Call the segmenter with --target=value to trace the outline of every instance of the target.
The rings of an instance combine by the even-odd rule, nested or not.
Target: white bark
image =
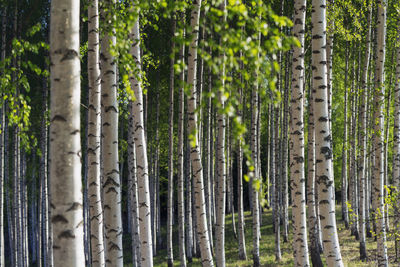
[[[375,212],[377,243],[378,266],[383,267],[388,266],[387,250],[386,245],[386,230],[384,216],[385,212],[384,205],[384,171],[383,136],[383,124],[384,126],[382,109],[384,98],[384,73],[385,51],[386,42],[385,38],[386,34],[386,0],[379,0],[377,3],[378,9],[376,35],[377,41],[376,54],[377,52],[375,71],[374,110],[374,124],[373,140],[375,147],[375,161],[373,165],[373,179],[376,180],[372,189],[375,196],[373,199],[376,208]]]
[[[178,152],[177,150],[178,158],[178,197],[178,221],[179,243],[180,267],[186,267],[185,237],[185,208],[184,185],[184,106],[184,76],[185,74],[183,70],[180,74],[180,80],[181,84],[179,87],[179,104],[178,127]],[[181,66],[184,66],[185,44],[181,45],[179,58]]]
[[[110,54],[111,46],[116,44],[116,38],[113,33],[105,32],[101,42],[101,79],[102,129],[102,150],[103,186],[104,223],[105,249],[105,259],[107,266],[114,266],[123,267],[122,229],[121,206],[121,191],[119,165],[118,150],[118,120],[117,85],[117,76],[116,59]],[[107,17],[112,15],[107,13],[104,7],[101,11],[102,20],[108,21]],[[113,0],[104,2],[105,5],[114,4]]]
[[[54,264],[61,267],[78,266],[85,266],[83,235],[82,191],[81,170],[80,120],[80,71],[79,48],[79,0],[53,0],[51,4],[51,11],[50,52],[51,62],[50,66],[51,94],[50,154],[51,198],[52,215],[51,220],[53,227],[53,246]]]
[[[88,128],[87,137],[88,141],[87,154],[88,165],[87,163],[88,187],[89,212],[90,220],[91,262],[93,266],[105,266],[103,234],[103,212],[101,198],[100,163],[101,116],[101,100],[99,48],[99,23],[98,0],[93,0],[89,3],[88,12],[88,72],[89,94],[88,117]]]
[[[258,84],[252,90],[252,96],[251,100],[252,104],[252,113],[251,136],[251,155],[254,167],[253,175],[251,177],[249,186],[252,193],[252,218],[253,226],[252,224],[253,236],[253,249],[252,253],[253,259],[253,267],[260,267],[260,228],[259,205],[259,192],[256,183],[257,179],[261,184],[261,179],[258,175],[257,156],[259,152],[257,149],[257,127],[258,105]]]
[[[130,82],[135,94],[135,99],[132,104],[131,115],[134,119],[134,139],[136,152],[137,166],[138,192],[138,196],[140,235],[140,241],[141,267],[149,267],[153,266],[153,254],[152,245],[151,226],[150,203],[149,178],[148,171],[147,146],[145,137],[145,133],[143,117],[143,95],[140,78],[141,77],[140,70],[141,65],[140,50],[140,41],[139,20],[137,20],[132,28],[131,37],[133,44],[131,48],[131,54],[136,61],[137,74],[130,77]]]
[[[167,215],[167,244],[168,262],[168,266],[173,266],[174,259],[173,256],[173,242],[172,238],[173,232],[173,208],[174,204],[173,200],[174,186],[173,178],[174,158],[174,144],[173,140],[174,126],[174,81],[175,77],[174,68],[175,58],[175,54],[172,55],[170,62],[170,95],[169,118],[169,146],[168,169],[168,192]],[[173,36],[175,35],[175,31],[176,25],[175,16],[173,16],[172,29]],[[172,42],[171,50],[174,52],[175,46],[175,42],[173,40]]]
[[[138,206],[137,195],[138,197],[137,182],[136,154],[135,147],[133,136],[134,130],[133,125],[134,117],[130,114],[129,116],[128,137],[128,192],[131,204],[130,210],[131,216],[131,230],[132,252],[132,260],[133,266],[138,267],[140,266],[141,259],[140,252],[140,238],[139,240],[140,232],[139,227]],[[128,106],[128,110],[131,110],[132,106],[132,102],[130,102]]]
[[[366,185],[367,184],[366,175],[367,171],[366,166],[367,133],[367,114],[366,105],[368,100],[367,96],[368,84],[368,75],[370,52],[371,25],[372,13],[371,8],[369,8],[368,23],[368,29],[366,39],[366,48],[364,62],[363,71],[361,79],[362,84],[361,101],[360,119],[361,123],[360,134],[360,143],[359,145],[361,149],[359,156],[359,165],[358,169],[359,183],[359,212],[360,210],[359,219],[359,228],[360,250],[360,260],[364,261],[367,257],[366,244],[366,211],[368,208],[366,194],[367,194]]]
[[[216,214],[217,218],[215,228],[215,233],[216,267],[225,267],[225,224],[226,202],[226,189],[227,175],[226,164],[227,162],[225,153],[226,141],[225,137],[226,131],[226,118],[222,111],[217,111],[217,118],[218,125],[217,134],[218,132],[217,139],[216,162],[218,186],[217,195],[217,209]],[[224,63],[225,57],[224,53],[220,56],[222,59],[222,67],[220,79],[221,79],[223,90],[225,85],[225,67]],[[224,107],[224,102],[223,93],[219,89],[218,94],[218,100],[222,110]],[[224,21],[226,18],[226,1],[223,0],[220,8],[224,13]]]
[[[342,157],[342,170],[341,198],[342,220],[344,221],[346,229],[348,229],[349,225],[348,207],[347,204],[348,199],[347,194],[348,187],[347,164],[347,143],[348,135],[347,126],[347,122],[348,92],[347,86],[348,76],[348,71],[349,53],[348,42],[346,42],[346,57],[345,70],[344,93],[344,120],[343,124],[344,130],[343,136]]]
[[[318,183],[318,197],[320,209],[320,217],[324,247],[325,256],[328,267],[335,266],[342,267],[343,263],[341,255],[336,225],[334,195],[334,184],[332,168],[331,135],[329,125],[327,76],[326,33],[326,1],[312,0],[312,47],[313,85],[314,103],[315,126],[316,176]]]
[[[196,101],[197,97],[196,88],[196,75],[198,35],[201,0],[199,0],[193,3],[193,8],[191,12],[191,23],[190,23],[192,32],[188,33],[192,40],[189,47],[188,68],[188,77],[187,79],[190,90],[190,94],[188,102],[188,113],[189,135],[191,135],[190,145],[191,149],[190,154],[193,172],[193,177],[195,184],[194,191],[195,189],[195,198],[197,229],[197,234],[200,245],[202,263],[204,267],[210,266],[214,266],[209,239],[208,227],[206,213],[203,178],[203,173],[198,136],[197,118],[196,109]]]
[[[294,23],[293,34],[300,42],[301,47],[293,47],[292,79],[291,90],[291,99],[290,112],[291,116],[290,123],[290,161],[291,183],[291,188],[293,203],[292,207],[293,227],[293,240],[294,266],[309,266],[307,236],[305,185],[304,128],[304,117],[303,110],[305,97],[303,92],[304,80],[304,36],[305,28],[306,0],[297,0],[294,4]]]
[[[243,155],[242,142],[239,138],[237,145],[237,189],[238,217],[238,240],[239,252],[238,250],[240,260],[246,260],[247,258],[246,248],[245,241],[244,209],[243,192]],[[238,115],[244,122],[243,118],[243,110],[245,106],[243,99],[243,88],[240,88],[239,91],[240,98],[239,99],[239,103],[240,107],[238,109]],[[243,63],[239,63],[241,64],[241,69],[243,69]],[[242,75],[241,77],[241,82],[243,82]],[[240,53],[242,57],[242,52],[240,52]]]

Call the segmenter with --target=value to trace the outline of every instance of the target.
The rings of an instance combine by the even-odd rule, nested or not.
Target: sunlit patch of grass
[[[282,260],[276,263],[275,256],[275,237],[272,227],[272,210],[264,210],[261,228],[260,253],[260,260],[261,266],[272,267],[285,267],[293,266],[292,228],[289,226],[289,243],[284,243],[281,236],[281,246]],[[340,208],[338,205],[337,210],[337,226],[339,230],[339,236],[342,254],[345,266],[353,267],[376,266],[376,243],[373,238],[367,238],[366,246],[368,257],[368,262],[361,262],[359,259],[359,242],[355,240],[355,237],[350,235],[350,230],[345,229],[344,223],[340,221]],[[238,260],[238,241],[235,239],[232,228],[232,219],[231,215],[226,215],[226,227],[225,231],[226,235],[225,245],[226,253],[226,265],[231,267],[242,266],[252,266],[252,218],[250,212],[245,212],[245,229],[247,260]],[[167,266],[167,253],[165,247],[157,252],[157,254],[154,258],[154,266]],[[174,266],[179,266],[179,250],[177,236],[177,224],[174,227]],[[394,242],[388,239],[388,252],[390,264],[389,265],[393,264],[394,258]],[[131,266],[130,255],[130,251],[124,250],[125,266]],[[200,258],[193,258],[193,262],[188,264],[188,266],[201,266]],[[165,244],[166,232],[166,227],[162,226],[163,243]],[[237,214],[235,214],[235,220],[237,224]],[[321,255],[324,263],[326,262],[322,254]]]

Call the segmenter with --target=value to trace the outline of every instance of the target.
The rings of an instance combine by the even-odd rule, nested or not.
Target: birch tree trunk
[[[376,54],[377,52],[375,71],[375,75],[374,106],[374,125],[373,140],[375,147],[375,162],[373,166],[373,178],[375,181],[373,191],[375,204],[376,208],[375,213],[376,226],[378,265],[381,267],[388,266],[387,250],[386,245],[386,237],[384,199],[384,177],[383,162],[384,158],[383,151],[383,114],[382,109],[384,98],[384,73],[385,51],[386,42],[385,38],[386,34],[386,0],[377,1],[378,10],[376,32],[377,43]]]
[[[206,158],[205,172],[205,185],[206,201],[207,217],[210,218],[206,221],[208,222],[209,235],[211,250],[213,250],[213,239],[212,226],[213,220],[212,218],[213,214],[212,210],[213,206],[212,198],[213,194],[212,180],[213,166],[213,159],[212,132],[212,99],[210,95],[207,100],[207,128],[206,138],[205,149],[204,153]],[[212,73],[211,68],[208,68],[208,92],[211,93],[212,91]]]
[[[254,171],[249,183],[250,189],[252,192],[252,216],[253,226],[252,224],[253,232],[253,267],[260,267],[260,238],[259,203],[259,192],[257,186],[257,180],[262,178],[257,177],[258,173],[257,158],[257,127],[258,105],[258,84],[252,91],[252,99],[251,97],[252,105],[251,144],[252,159],[254,166]]]
[[[130,77],[130,82],[135,94],[135,100],[130,111],[134,119],[134,131],[133,136],[135,144],[137,164],[138,196],[140,236],[140,245],[141,267],[149,267],[153,266],[153,256],[152,245],[151,226],[150,203],[149,181],[148,170],[147,149],[147,145],[145,137],[145,131],[143,117],[143,96],[142,87],[140,79],[141,75],[140,41],[139,20],[134,23],[131,33],[131,39],[133,43],[130,51],[136,63],[137,73]]]
[[[186,267],[185,237],[185,208],[184,185],[184,111],[185,107],[184,98],[184,87],[185,73],[183,70],[180,74],[179,96],[178,123],[178,166],[177,165],[178,173],[178,221],[179,243],[180,267]],[[179,56],[180,64],[184,67],[185,53],[185,46],[186,45],[182,44],[180,49]],[[182,14],[182,21],[184,16]]]
[[[51,11],[50,52],[51,62],[50,67],[51,93],[50,156],[51,196],[53,239],[53,248],[54,264],[61,267],[78,266],[85,266],[83,235],[82,191],[81,170],[80,119],[80,71],[79,48],[79,0],[53,0],[51,4]]]
[[[115,31],[108,22],[111,32],[106,31],[101,41],[101,79],[102,129],[102,147],[103,189],[104,221],[105,251],[105,259],[107,266],[123,267],[122,229],[121,206],[121,190],[118,151],[118,115],[117,90],[118,86],[117,81],[117,76],[116,59],[110,52],[111,48],[111,44],[116,45]],[[108,16],[114,16],[107,11],[109,5],[115,4],[114,0],[104,2],[105,6],[101,11],[102,21],[108,21],[112,19]]]
[[[88,128],[87,137],[88,141],[87,152],[87,160],[88,190],[89,210],[90,222],[91,262],[93,266],[105,266],[103,234],[103,212],[101,198],[100,161],[100,157],[101,149],[100,145],[101,135],[101,85],[99,53],[99,21],[98,0],[92,0],[88,7],[88,70],[89,94],[88,117]]]
[[[294,23],[293,34],[300,42],[300,47],[293,47],[292,79],[291,90],[290,113],[291,117],[290,122],[290,142],[289,147],[291,152],[290,157],[291,188],[293,203],[292,207],[293,235],[293,244],[294,266],[309,266],[308,252],[307,233],[305,186],[305,182],[304,132],[304,119],[303,110],[305,97],[303,92],[304,80],[304,34],[305,30],[306,0],[296,0],[294,4]]]
[[[191,181],[192,173],[192,169],[190,161],[190,148],[188,140],[189,140],[187,131],[186,130],[185,147],[185,169],[184,167],[185,172],[186,194],[186,211],[185,209],[186,215],[185,219],[186,225],[186,250],[188,262],[190,263],[192,262],[194,246],[193,220],[192,199],[192,185]],[[185,124],[188,129],[188,116],[185,116]]]
[[[269,186],[271,187],[270,194],[270,198],[271,202],[270,205],[272,208],[272,213],[273,219],[276,215],[275,202],[275,193],[276,195],[275,188],[275,160],[276,162],[275,155],[275,124],[275,116],[274,107],[275,106],[271,105],[269,110],[270,112],[269,116],[270,118],[270,135],[269,140],[270,138],[270,163],[269,172],[271,185]],[[275,231],[275,219],[274,218],[272,222],[274,231]]]
[[[308,163],[307,184],[307,204],[308,216],[307,221],[310,227],[309,233],[310,243],[310,251],[311,261],[313,266],[323,266],[322,263],[319,239],[319,232],[317,214],[316,208],[317,204],[316,202],[315,171],[315,129],[314,122],[313,103],[314,103],[312,90],[310,85],[309,94],[309,102],[308,130],[307,159]]]
[[[290,62],[291,56],[289,51],[286,55],[285,77],[284,90],[283,116],[282,123],[282,144],[281,149],[282,157],[281,161],[282,166],[281,170],[282,198],[282,215],[283,223],[282,221],[283,229],[283,242],[288,242],[289,222],[289,215],[288,211],[289,203],[288,180],[288,144],[289,132],[288,128],[289,112],[289,90]],[[303,148],[303,157],[304,155],[304,146]],[[304,199],[305,201],[305,194]]]
[[[346,56],[345,71],[344,94],[344,120],[343,125],[344,129],[343,138],[342,161],[342,175],[341,192],[341,196],[342,220],[344,221],[346,229],[350,228],[349,227],[349,218],[347,202],[348,202],[347,192],[348,188],[347,163],[347,134],[348,136],[347,129],[347,121],[348,91],[347,87],[348,75],[348,69],[349,55],[348,42],[346,42]]]
[[[193,179],[195,179],[195,199],[197,228],[197,234],[200,244],[202,265],[205,267],[214,265],[210,245],[207,220],[205,207],[205,203],[203,179],[203,172],[200,152],[199,141],[196,137],[198,133],[197,123],[196,104],[197,93],[196,92],[196,75],[197,53],[199,23],[201,0],[199,0],[193,3],[193,8],[191,12],[191,21],[190,23],[192,31],[188,34],[191,36],[191,43],[189,47],[188,60],[188,76],[187,80],[190,88],[190,96],[188,102],[188,118],[189,129],[188,127],[191,142],[190,143],[191,151],[190,155],[193,171]]]
[[[366,166],[367,132],[367,114],[366,105],[368,100],[367,96],[368,84],[368,75],[370,52],[371,24],[372,16],[372,12],[371,7],[369,7],[368,22],[368,29],[366,39],[366,49],[365,53],[363,71],[361,79],[362,90],[361,95],[361,99],[360,122],[361,126],[360,131],[360,142],[359,165],[358,169],[359,183],[359,212],[360,210],[359,219],[359,228],[360,250],[360,260],[364,262],[367,258],[366,243],[366,211],[368,208],[366,194],[367,193],[366,186],[367,183],[366,176],[367,171]]]
[[[227,162],[225,154],[226,142],[226,123],[225,114],[223,114],[224,105],[225,99],[220,89],[218,92],[218,101],[220,105],[220,110],[217,110],[217,119],[218,125],[217,134],[217,139],[216,162],[218,186],[217,195],[217,212],[216,214],[217,218],[215,228],[215,236],[216,240],[215,244],[216,254],[216,267],[225,267],[225,223],[226,201],[226,191],[227,175],[226,164]],[[221,79],[221,89],[224,90],[225,82],[225,67],[224,63],[225,59],[225,54],[219,55],[222,59],[222,67],[220,79]],[[220,8],[224,13],[224,22],[226,19],[226,1],[223,0]]]
[[[238,237],[239,255],[239,259],[243,260],[247,259],[246,247],[245,242],[244,207],[243,196],[243,155],[242,142],[240,138],[237,145],[237,172],[238,174],[237,179],[237,183],[238,215]],[[244,121],[243,116],[243,110],[245,105],[243,102],[243,88],[239,88],[239,103],[240,107],[238,109],[238,117]],[[241,68],[243,68],[243,64],[241,62]],[[241,76],[241,82],[243,80]]]
[[[132,260],[133,266],[137,267],[141,266],[140,243],[140,232],[139,227],[138,206],[137,195],[138,197],[137,182],[136,154],[135,148],[134,137],[133,138],[134,130],[134,119],[131,113],[129,116],[128,135],[128,188],[129,196],[131,204],[131,208],[130,212],[132,217],[131,218],[131,223],[132,255]],[[132,110],[132,102],[129,102],[128,110]]]
[[[336,225],[334,195],[334,184],[332,168],[332,154],[330,141],[331,139],[331,134],[329,126],[328,98],[327,83],[327,74],[326,37],[326,1],[312,0],[312,64],[314,104],[315,126],[316,176],[318,183],[318,197],[320,209],[320,216],[325,256],[328,267],[335,266],[342,267],[343,263],[341,255]]]
[[[280,166],[281,162],[281,140],[279,134],[279,124],[282,126],[280,123],[281,113],[281,107],[275,107],[273,112],[275,113],[275,128],[273,129],[275,132],[275,174],[275,183],[274,188],[275,192],[274,207],[275,212],[274,219],[275,246],[275,258],[278,263],[281,259],[280,236],[281,210],[281,170]]]
[[[167,244],[168,262],[168,266],[172,267],[174,262],[173,253],[173,242],[172,238],[173,232],[173,208],[174,204],[173,199],[174,188],[173,175],[173,171],[174,163],[173,165],[174,145],[173,139],[174,113],[174,81],[175,77],[174,68],[175,59],[173,54],[170,61],[170,95],[169,118],[169,148],[168,171],[168,197],[167,210],[168,214],[167,219]],[[172,29],[173,36],[175,35],[176,23],[175,16],[173,16]],[[174,54],[175,42],[172,40],[171,50]]]

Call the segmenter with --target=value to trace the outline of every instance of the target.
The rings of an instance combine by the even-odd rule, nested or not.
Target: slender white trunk
[[[101,198],[100,163],[101,118],[101,98],[99,50],[99,23],[98,0],[93,0],[89,3],[88,12],[88,73],[89,93],[88,116],[88,128],[87,137],[88,141],[87,150],[87,159],[88,193],[90,222],[91,262],[93,266],[105,266],[103,234],[103,212]]]
[[[190,161],[190,148],[187,136],[187,132],[186,130],[185,147],[185,169],[184,167],[185,173],[186,195],[186,211],[185,209],[186,214],[185,218],[186,226],[186,250],[188,262],[191,263],[192,261],[194,245],[193,221],[194,220],[193,216],[192,201],[192,185],[191,181],[192,173],[192,169]],[[185,116],[185,125],[188,126],[188,116]]]
[[[53,246],[54,264],[61,267],[78,266],[85,266],[83,235],[82,191],[81,170],[80,117],[80,71],[79,48],[79,0],[53,0],[51,4],[50,56],[51,60],[50,77],[51,82],[50,153],[51,199],[52,216],[51,221],[53,228]]]
[[[289,222],[289,216],[288,212],[289,202],[288,179],[288,142],[289,134],[288,130],[289,110],[289,88],[290,64],[291,56],[289,51],[286,55],[285,77],[284,90],[283,117],[282,120],[282,128],[281,132],[282,138],[282,143],[281,150],[282,156],[281,163],[282,161],[281,174],[281,178],[282,189],[281,187],[282,195],[282,208],[283,242],[288,242]],[[304,147],[303,149],[303,157],[304,155]],[[304,87],[304,83],[302,80],[303,85]],[[304,110],[304,103],[303,108]]]
[[[140,266],[141,259],[140,254],[140,240],[139,238],[140,232],[139,228],[138,205],[137,197],[138,193],[137,188],[137,177],[136,158],[136,154],[134,140],[133,136],[134,130],[133,126],[134,122],[133,123],[134,118],[130,113],[129,117],[128,134],[128,192],[131,204],[130,210],[131,216],[131,226],[132,256],[132,260],[133,266],[138,267]],[[132,106],[131,100],[128,106],[128,110],[131,110]]]
[[[237,189],[238,217],[238,230],[239,260],[246,260],[247,258],[246,248],[245,241],[244,208],[243,193],[243,156],[242,141],[243,140],[239,139],[237,145]],[[238,117],[244,121],[243,114],[243,109],[245,108],[245,104],[243,98],[243,89],[244,88],[240,87],[239,92],[239,103],[240,107],[238,109]],[[241,61],[241,69],[243,69],[243,64]],[[243,82],[242,75],[240,77],[241,82]],[[240,56],[242,56],[242,52],[240,52]]]
[[[202,263],[204,267],[210,266],[214,266],[209,238],[208,227],[205,207],[205,203],[203,179],[203,169],[201,159],[198,135],[196,104],[197,95],[196,90],[196,75],[197,55],[198,35],[201,0],[199,0],[193,3],[193,8],[191,12],[191,23],[190,23],[192,31],[189,35],[192,41],[189,47],[188,68],[188,76],[187,80],[190,88],[190,94],[188,102],[188,118],[190,140],[190,155],[193,172],[193,177],[195,184],[195,198],[197,229],[197,235],[200,245]]]
[[[217,121],[218,125],[217,134],[218,132],[217,139],[216,162],[218,186],[217,195],[217,209],[216,214],[217,218],[215,228],[215,236],[216,240],[215,244],[216,254],[216,267],[225,267],[225,223],[226,201],[226,188],[227,174],[226,165],[227,161],[225,153],[226,143],[226,120],[225,115],[221,112],[217,112]],[[219,56],[222,58],[222,64],[221,77],[222,87],[224,90],[225,82],[225,67],[224,63],[225,59],[225,53]],[[222,110],[224,107],[224,102],[223,93],[219,89],[218,94],[218,100]],[[223,0],[220,8],[224,13],[224,21],[226,18],[226,1]]]
[[[315,168],[315,129],[314,125],[313,102],[313,97],[312,90],[310,87],[309,94],[309,102],[308,133],[307,156],[308,165],[307,182],[307,206],[308,216],[307,221],[310,228],[309,232],[310,244],[310,250],[311,261],[313,266],[322,266],[322,261],[320,253],[319,233],[317,213],[316,193]]]
[[[290,157],[291,188],[293,203],[292,208],[293,234],[293,240],[294,266],[309,266],[307,236],[306,205],[305,190],[305,183],[304,130],[304,117],[303,110],[305,97],[303,88],[304,84],[304,36],[305,28],[306,0],[297,0],[294,4],[294,21],[296,22],[293,29],[294,36],[300,41],[300,47],[293,47],[292,79],[291,90],[290,112],[291,116],[290,123],[290,142],[289,146],[291,150]]]
[[[254,171],[250,181],[250,189],[252,192],[252,218],[253,224],[252,228],[253,232],[253,249],[252,253],[253,259],[253,266],[256,267],[260,266],[260,232],[259,209],[259,200],[257,184],[258,179],[262,178],[255,176],[258,175],[257,156],[258,151],[257,150],[257,127],[258,105],[258,87],[252,89],[252,98],[251,98],[253,110],[252,111],[251,140],[251,145],[252,159],[254,166]]]
[[[376,54],[377,52],[375,71],[374,110],[374,125],[373,140],[375,147],[375,162],[373,166],[373,178],[375,181],[373,191],[375,196],[374,198],[376,210],[375,212],[377,243],[378,266],[383,267],[388,266],[387,250],[386,245],[386,236],[384,199],[384,174],[383,133],[383,124],[384,126],[382,109],[384,98],[384,70],[386,38],[386,0],[379,0],[377,3],[378,8],[376,36],[377,40]]]
[[[184,185],[184,106],[185,108],[184,101],[184,71],[181,71],[179,79],[181,83],[179,87],[179,98],[178,131],[178,152],[177,150],[178,158],[178,197],[178,221],[179,243],[180,267],[186,267],[185,237],[185,208]],[[180,50],[179,57],[180,63],[183,67],[184,62],[185,46],[186,45],[182,44]]]
[[[149,181],[148,170],[147,145],[145,137],[145,133],[143,117],[143,93],[140,79],[141,75],[140,70],[141,63],[140,52],[140,42],[139,19],[134,24],[131,33],[131,37],[133,44],[130,51],[137,64],[138,72],[130,77],[130,82],[135,94],[135,99],[132,104],[131,115],[134,119],[134,140],[135,144],[137,165],[138,195],[140,238],[141,267],[149,267],[153,266],[153,256],[152,245],[151,226],[150,203]]]
[[[281,196],[282,198],[281,191],[281,167],[280,169],[281,163],[281,141],[279,133],[279,125],[283,125],[280,123],[281,113],[281,107],[276,107],[272,110],[275,114],[274,118],[275,120],[274,136],[275,138],[275,162],[274,160],[275,168],[275,172],[274,174],[275,178],[274,191],[275,189],[274,202],[274,206],[275,213],[273,226],[274,224],[275,242],[275,259],[277,262],[281,261],[281,256],[282,258],[280,244],[281,243],[280,238],[281,209]]]
[[[172,267],[174,262],[173,253],[173,242],[172,238],[173,232],[173,208],[174,204],[173,199],[174,188],[173,175],[174,144],[173,139],[174,127],[174,84],[175,76],[174,69],[175,57],[174,53],[170,61],[170,96],[169,119],[169,148],[168,171],[168,197],[167,210],[168,214],[167,219],[167,244],[168,262],[168,266]],[[175,35],[176,21],[173,15],[172,30],[173,36]],[[172,42],[171,50],[173,54],[175,47],[175,42],[173,40]]]
[[[102,151],[103,185],[104,224],[105,248],[105,259],[107,266],[123,266],[122,228],[121,207],[121,190],[118,151],[118,113],[117,90],[118,86],[117,81],[117,75],[116,60],[110,52],[111,46],[116,44],[116,38],[114,34],[106,31],[101,41],[101,98],[102,112],[101,116],[102,120]],[[107,16],[113,16],[105,10],[110,7],[105,6],[101,11],[102,20],[108,21]],[[112,0],[103,2],[106,5],[111,5],[115,2]]]
[[[349,52],[348,46],[348,42],[346,42],[346,57],[345,70],[344,93],[344,120],[343,124],[344,130],[343,136],[342,159],[342,171],[341,198],[342,220],[344,221],[346,229],[350,228],[349,227],[349,223],[348,208],[347,204],[348,200],[347,193],[348,187],[347,164],[347,141],[348,137],[347,126],[347,121],[348,93],[347,84],[348,78]]]
[[[360,137],[360,143],[359,145],[361,149],[359,156],[359,165],[358,169],[359,183],[359,209],[360,212],[359,217],[359,227],[360,249],[360,260],[364,261],[367,257],[366,244],[366,211],[368,208],[366,195],[367,193],[366,186],[367,182],[366,177],[367,172],[366,165],[367,133],[367,112],[366,107],[368,99],[367,98],[367,93],[368,87],[367,87],[370,51],[371,26],[372,11],[369,7],[368,24],[368,29],[366,39],[366,48],[364,62],[363,71],[361,79],[362,86],[361,99],[360,122],[361,120]]]
[[[341,255],[336,225],[334,195],[334,182],[332,168],[331,134],[329,124],[327,76],[326,35],[326,0],[312,0],[312,55],[313,77],[314,111],[316,154],[316,176],[318,183],[318,197],[320,209],[320,216],[325,256],[328,267],[335,266],[342,267],[343,263]]]

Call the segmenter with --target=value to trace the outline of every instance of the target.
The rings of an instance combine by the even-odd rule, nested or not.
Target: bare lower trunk
[[[386,0],[377,1],[378,10],[377,23],[377,46],[376,51],[377,55],[376,59],[375,78],[374,103],[374,127],[373,140],[375,147],[375,162],[373,166],[373,172],[375,181],[373,191],[376,210],[375,212],[377,243],[378,266],[383,267],[388,266],[386,242],[385,212],[384,203],[384,177],[383,162],[384,158],[383,151],[383,114],[382,110],[384,90],[384,73],[385,51],[386,19]]]
[[[131,49],[131,54],[135,60],[139,75],[138,79],[133,73],[130,78],[130,82],[135,94],[135,99],[132,104],[131,115],[133,118],[134,131],[133,136],[135,144],[137,170],[138,202],[139,211],[140,245],[140,261],[141,267],[149,267],[153,266],[153,254],[152,245],[151,226],[149,180],[148,169],[147,148],[147,144],[145,136],[145,128],[143,116],[143,98],[142,87],[140,79],[141,75],[140,70],[141,63],[140,50],[140,42],[139,19],[134,24],[131,33],[131,39],[133,42]]]
[[[304,37],[306,6],[306,0],[297,0],[294,5],[295,11],[295,16],[294,20],[297,22],[293,30],[294,36],[299,39],[301,46],[293,48],[292,82],[291,89],[290,114],[291,114],[290,127],[290,146],[291,150],[290,157],[291,188],[293,203],[292,207],[294,240],[293,246],[293,250],[295,261],[294,266],[309,266],[307,235],[306,210],[305,175],[304,171],[305,167],[304,146],[304,118],[303,109],[305,97],[303,88],[304,84]]]
[[[350,228],[349,227],[348,201],[347,194],[348,187],[347,164],[347,121],[348,91],[347,87],[348,75],[348,63],[349,61],[348,42],[346,42],[346,57],[345,70],[344,103],[344,120],[343,125],[344,129],[343,138],[342,161],[342,177],[341,192],[341,196],[342,220],[344,221],[346,229]]]
[[[367,173],[366,164],[367,134],[367,112],[366,107],[368,99],[367,94],[368,86],[367,88],[368,75],[370,52],[371,21],[372,15],[372,11],[369,7],[368,26],[368,30],[366,40],[366,48],[364,62],[363,71],[361,79],[362,84],[360,117],[361,124],[360,133],[360,143],[359,145],[361,149],[359,157],[359,162],[358,175],[360,180],[359,185],[359,197],[360,195],[359,204],[360,211],[359,218],[359,227],[360,249],[360,260],[363,261],[367,259],[366,242],[366,211],[369,205],[368,204],[366,195],[368,191],[367,188],[367,183],[366,175]]]
[[[243,190],[243,156],[242,141],[239,139],[237,146],[237,172],[238,174],[237,179],[237,183],[238,215],[238,229],[239,255],[239,259],[243,260],[247,259],[246,247],[245,242],[245,236],[244,213]],[[240,88],[240,103],[241,107],[239,107],[238,112],[238,117],[242,117],[244,105],[243,100],[243,90],[244,89]]]
[[[174,164],[173,166],[174,144],[173,140],[174,112],[174,78],[175,80],[174,65],[175,59],[173,54],[170,61],[170,96],[169,119],[169,148],[168,171],[168,197],[167,210],[168,214],[167,219],[167,244],[168,262],[168,266],[172,267],[174,262],[173,253],[173,242],[172,238],[173,232],[173,195],[174,191],[173,170]],[[173,37],[175,34],[176,22],[173,16],[172,29]],[[171,49],[174,54],[175,43],[173,40]]]
[[[114,35],[114,29],[112,33],[106,32],[101,41],[101,96],[102,112],[101,116],[102,120],[102,151],[103,185],[104,225],[105,247],[105,260],[108,265],[123,267],[122,227],[121,208],[121,190],[118,152],[118,119],[119,109],[117,99],[117,87],[118,89],[117,76],[116,59],[111,53],[111,44],[116,45],[116,38]],[[112,15],[107,13],[107,6],[101,10],[102,20],[106,20],[106,16]],[[110,5],[115,2],[111,0],[103,2]]]
[[[186,267],[185,235],[185,214],[184,181],[184,122],[184,90],[183,86],[184,80],[184,71],[181,71],[179,79],[181,83],[179,87],[179,96],[178,129],[178,148],[177,152],[178,156],[178,167],[177,165],[178,173],[178,230],[179,236],[178,240],[179,244],[180,266],[182,267]],[[184,63],[185,45],[181,45],[179,56],[180,64],[183,65]]]
[[[254,166],[254,171],[252,177],[250,181],[250,190],[252,190],[252,202],[253,240],[253,266],[256,267],[260,266],[260,237],[259,206],[259,191],[260,177],[257,177],[258,173],[257,159],[257,155],[259,152],[257,149],[257,127],[258,105],[258,85],[252,91],[252,100],[251,98],[252,106],[252,113],[251,136],[251,145],[252,159]]]
[[[83,235],[81,161],[80,128],[80,71],[79,48],[79,1],[63,0],[53,0],[51,4],[50,56],[51,60],[50,77],[51,82],[50,149],[51,204],[52,212],[51,222],[53,227],[54,243],[52,247],[54,251],[54,266],[85,266]]]
[[[140,243],[139,214],[139,210],[137,198],[138,193],[137,186],[137,179],[136,156],[136,152],[133,135],[134,131],[133,124],[133,116],[129,115],[128,138],[128,193],[130,200],[131,205],[130,210],[128,210],[131,215],[131,230],[132,252],[132,260],[133,266],[137,267],[141,266]],[[128,108],[130,111],[132,108],[132,102],[130,102]]]
[[[190,155],[193,172],[193,177],[195,184],[194,191],[195,189],[195,198],[197,229],[197,237],[200,243],[202,265],[205,267],[210,266],[214,266],[210,245],[207,220],[205,207],[205,203],[203,179],[203,170],[200,152],[199,141],[196,137],[198,133],[196,107],[196,101],[197,97],[196,88],[196,70],[197,54],[198,34],[201,0],[199,0],[193,4],[193,8],[191,12],[191,30],[190,35],[192,40],[189,47],[188,68],[188,76],[187,80],[190,88],[190,94],[188,102],[188,125],[189,123],[188,134],[191,136],[190,141]]]
[[[318,183],[318,197],[320,209],[321,226],[324,243],[324,250],[328,267],[335,266],[342,267],[343,263],[341,255],[336,225],[334,195],[334,184],[332,167],[331,134],[329,126],[328,97],[327,85],[328,85],[327,77],[326,54],[326,1],[312,0],[312,44],[313,88],[314,100],[313,104],[315,119],[314,118],[315,126],[316,176]]]
[[[99,22],[98,1],[94,0],[89,4],[88,11],[88,16],[89,20],[88,27],[88,76],[89,86],[88,125],[87,140],[88,138],[87,157],[88,193],[90,222],[91,262],[93,266],[105,266],[103,234],[103,212],[101,200],[100,160],[101,118],[101,96],[99,58]]]

